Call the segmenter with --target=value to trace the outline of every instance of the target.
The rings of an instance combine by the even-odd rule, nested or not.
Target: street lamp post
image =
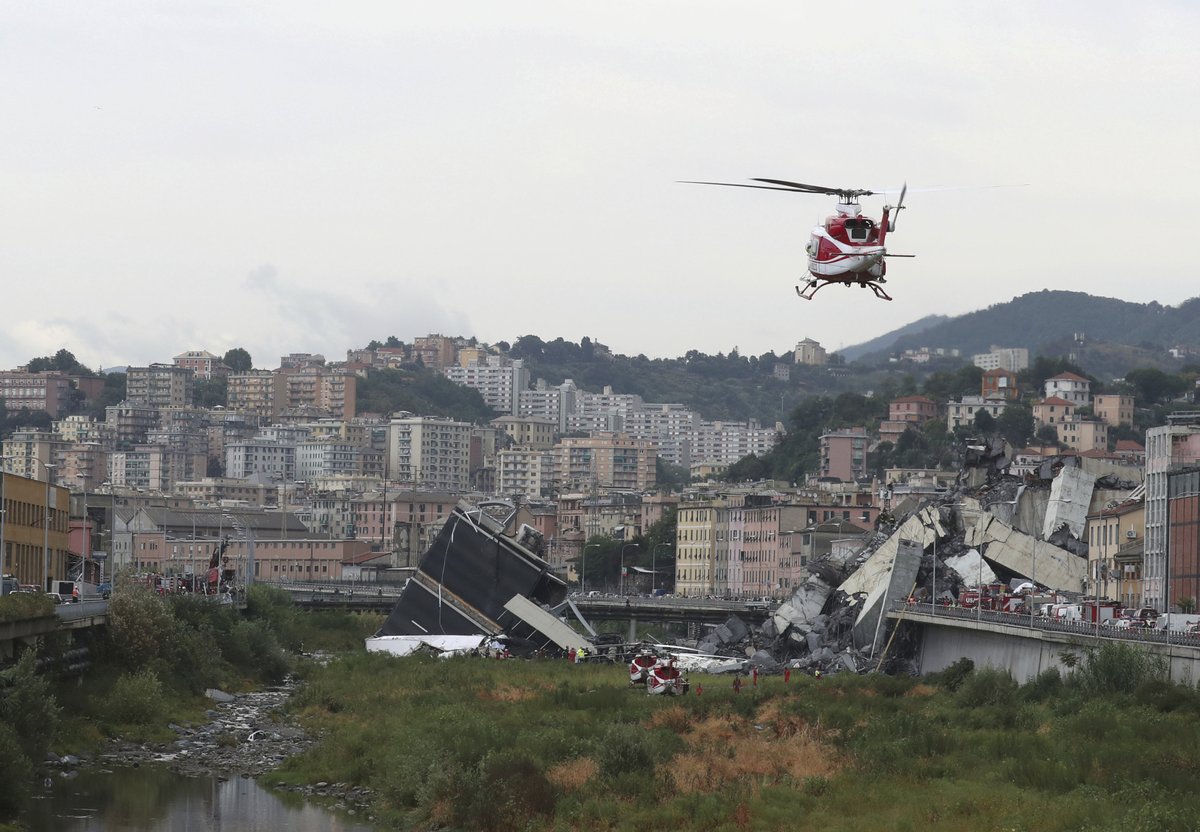
[[[45,508],[43,520],[44,534],[43,591],[49,592],[49,572],[50,566],[49,543],[50,510],[53,469],[57,466],[53,463],[42,463],[47,470],[46,477],[46,491]]]
[[[619,579],[619,594],[624,595],[624,588],[623,588],[625,572],[624,560],[625,550],[630,547],[638,548],[638,543],[628,543],[623,545],[622,544],[621,552],[620,565],[621,569]]]
[[[652,552],[652,596],[658,587],[658,582],[656,568],[656,554],[658,549],[664,547],[671,547],[674,545],[668,542],[663,542],[656,545]]]
[[[586,551],[590,548],[600,548],[599,544],[592,543],[594,544],[585,544],[582,551],[581,560],[580,582],[581,588],[581,594],[586,594]]]

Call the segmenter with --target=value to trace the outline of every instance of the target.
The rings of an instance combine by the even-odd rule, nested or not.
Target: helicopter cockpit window
[[[844,224],[845,229],[849,240],[857,242],[868,240],[872,223],[868,220],[862,219],[847,219]]]

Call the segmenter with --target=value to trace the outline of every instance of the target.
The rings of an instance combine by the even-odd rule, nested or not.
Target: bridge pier
[[[629,623],[626,642],[628,644],[633,644],[637,642],[637,621],[636,617],[631,617]]]

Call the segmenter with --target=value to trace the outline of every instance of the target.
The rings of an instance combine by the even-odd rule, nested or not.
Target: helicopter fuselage
[[[809,271],[816,279],[851,282],[858,282],[864,279],[881,279],[886,272],[884,237],[888,219],[886,209],[882,223],[878,224],[868,217],[862,217],[859,205],[842,203],[837,206],[837,213],[827,218],[823,225],[813,228],[807,248]]]

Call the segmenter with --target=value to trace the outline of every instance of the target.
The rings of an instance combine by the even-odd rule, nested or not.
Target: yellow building
[[[14,575],[19,583],[46,587],[45,579],[55,580],[67,580],[68,547],[69,493],[67,489],[12,474],[0,473],[0,493],[4,510],[3,521],[4,573]],[[49,532],[45,531],[48,513]],[[49,557],[46,565],[47,548]]]

